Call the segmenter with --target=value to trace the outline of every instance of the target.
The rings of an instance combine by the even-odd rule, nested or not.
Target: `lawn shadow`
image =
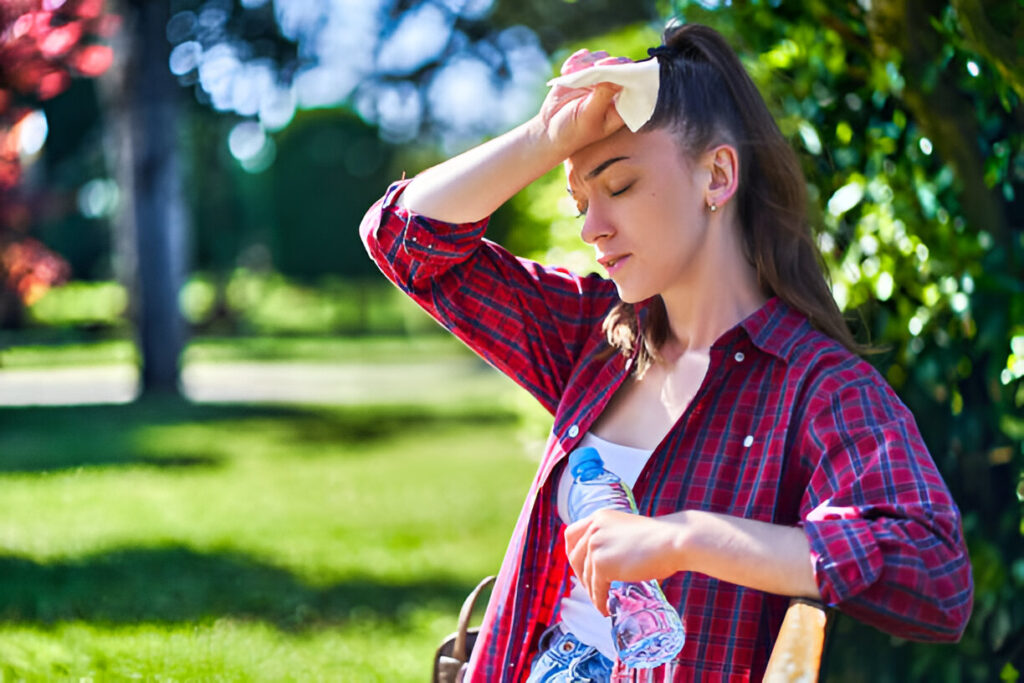
[[[448,429],[454,426],[465,425],[479,426],[484,425],[508,424],[518,419],[515,413],[485,405],[451,407],[440,405],[388,405],[384,406],[364,405],[312,410],[293,420],[294,439],[302,443],[365,445],[406,433],[410,430]]]
[[[250,426],[265,428],[269,422],[284,430],[290,443],[363,445],[398,435],[412,428],[448,427],[457,424],[483,424],[512,421],[516,418],[511,412],[481,405],[460,407],[421,405],[357,406],[319,406],[248,404],[199,404],[176,398],[155,398],[122,405],[0,408],[0,472],[49,472],[90,467],[135,466],[166,468],[215,467],[224,460],[218,453],[221,440]],[[209,444],[192,442],[178,452],[155,452],[147,447],[146,428],[189,424],[209,430]]]
[[[267,622],[283,630],[294,631],[361,620],[399,620],[414,608],[429,605],[454,614],[473,585],[453,579],[436,578],[395,585],[372,577],[360,577],[326,587],[310,586],[287,570],[261,562],[238,552],[201,553],[184,547],[126,549],[72,561],[44,564],[18,557],[0,557],[0,622],[51,625],[62,622],[81,621],[108,624],[162,623],[191,623],[226,617]]]
[[[218,406],[212,411],[185,401],[160,399],[120,405],[17,407],[0,407],[0,472],[50,472],[91,467],[138,466],[161,468],[214,467],[223,460],[211,447],[207,453],[184,449],[170,453],[148,453],[139,431],[151,426],[156,426],[242,419],[256,415],[285,417],[289,414],[278,409],[254,409],[247,406]]]

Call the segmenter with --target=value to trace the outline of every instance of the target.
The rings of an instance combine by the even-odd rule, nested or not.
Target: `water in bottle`
[[[656,580],[640,582],[612,582],[609,594],[608,607],[611,614],[613,637],[620,662],[631,668],[652,668],[671,661],[682,648],[685,638],[684,630],[678,613],[666,599]],[[631,491],[615,474],[607,471],[597,450],[586,446],[570,454],[568,466],[574,479],[569,491],[568,508],[570,520],[577,521],[600,509],[608,508],[636,514],[637,510]]]

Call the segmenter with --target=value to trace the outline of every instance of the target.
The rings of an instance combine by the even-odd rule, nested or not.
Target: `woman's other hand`
[[[600,83],[595,86],[584,88],[570,88],[558,85],[553,86],[547,95],[534,122],[541,126],[547,140],[557,151],[559,157],[566,158],[578,150],[615,132],[624,125],[613,103],[614,98],[621,88],[611,83]],[[581,49],[568,58],[560,68],[563,75],[576,72],[593,66],[631,63],[630,59],[623,57],[610,57],[606,51],[591,52]]]
[[[607,601],[611,581],[642,581],[652,579],[663,579],[678,571],[678,553],[681,546],[681,525],[653,518],[611,510],[600,510],[586,518],[567,526],[565,533],[567,555],[575,574],[597,608],[603,615],[608,616]]]
[[[567,555],[574,572],[601,613],[607,615],[608,590],[612,581],[662,580],[679,571],[696,571],[721,580],[779,595],[821,599],[814,571],[814,562],[807,537],[803,528],[776,524],[704,511],[686,510],[654,518],[610,510],[602,510],[568,526],[565,533]]]

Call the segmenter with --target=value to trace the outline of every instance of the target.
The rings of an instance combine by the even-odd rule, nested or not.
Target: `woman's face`
[[[694,266],[706,242],[708,223],[705,193],[711,176],[710,171],[688,161],[671,133],[663,130],[635,134],[624,128],[614,134],[577,152],[566,161],[569,189],[581,212],[585,212],[581,234],[583,240],[594,247],[597,259],[614,282],[623,301],[634,303],[693,284]]]

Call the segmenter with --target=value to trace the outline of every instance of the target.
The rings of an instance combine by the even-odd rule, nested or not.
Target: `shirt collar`
[[[788,363],[796,344],[808,330],[809,324],[805,316],[797,310],[792,308],[777,296],[772,296],[762,306],[725,333],[717,340],[713,347],[722,347],[730,345],[738,335],[745,333],[756,347]],[[640,327],[643,328],[652,299],[636,304]],[[639,348],[634,350],[634,358]]]
[[[753,344],[763,351],[774,355],[784,362],[788,362],[795,346],[808,330],[809,323],[804,315],[788,305],[777,296],[773,296],[761,307],[739,323],[739,327],[745,331]]]

